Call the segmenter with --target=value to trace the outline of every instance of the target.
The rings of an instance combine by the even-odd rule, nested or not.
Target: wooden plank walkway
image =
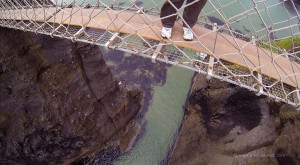
[[[183,40],[182,26],[178,23],[174,26],[173,33],[171,40],[163,39],[160,34],[162,26],[159,18],[157,17],[132,12],[98,9],[66,8],[56,13],[60,8],[48,8],[44,9],[38,9],[34,11],[33,9],[14,10],[0,11],[0,19],[31,20],[39,22],[44,22],[46,19],[50,18],[47,22],[94,28],[129,34],[136,34],[143,37],[159,41],[170,42],[176,45],[212,55],[223,60],[252,69],[253,71],[257,71],[264,75],[282,81],[287,84],[297,88],[300,88],[300,64],[292,61],[282,56],[239,39],[233,37],[229,35],[213,31],[197,25],[193,28],[196,38],[192,41],[188,42]],[[55,17],[50,17],[55,13]]]

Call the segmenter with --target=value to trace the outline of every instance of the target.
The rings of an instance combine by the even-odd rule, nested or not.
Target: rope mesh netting
[[[300,17],[298,7],[298,2],[291,0],[208,0],[197,21],[196,25],[192,28],[194,37],[193,41],[186,41],[182,39],[182,27],[186,22],[183,18],[183,12],[186,7],[195,4],[198,0],[192,1],[177,9],[175,14],[164,17],[178,16],[173,31],[173,36],[168,39],[161,38],[161,31],[162,25],[160,16],[161,8],[165,1],[157,0],[146,0],[142,1],[126,0],[0,0],[0,26],[59,37],[67,38],[72,40],[94,44],[124,51],[150,58],[154,61],[160,61],[175,65],[206,74],[208,78],[213,77],[232,83],[264,95],[268,96],[295,106],[299,106],[300,66],[300,46],[299,27]],[[173,5],[172,0],[167,0]]]

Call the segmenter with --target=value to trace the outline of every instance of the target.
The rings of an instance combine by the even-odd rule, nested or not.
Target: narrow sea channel
[[[184,107],[187,97],[191,82],[194,72],[190,71],[177,67],[171,66],[167,71],[167,76],[166,83],[162,86],[153,86],[153,99],[150,105],[142,123],[145,124],[145,131],[142,137],[135,145],[129,153],[124,155],[118,160],[114,163],[121,165],[127,164],[136,165],[142,165],[140,164],[149,165],[159,164],[166,156],[172,144],[174,137],[181,122],[183,115],[184,111]]]
[[[162,83],[158,80],[149,83],[149,77],[142,77],[134,78],[138,86],[141,86],[147,93],[146,102],[148,101],[149,105],[145,111],[145,116],[141,122],[144,127],[142,136],[128,153],[122,156],[113,163],[120,165],[142,165],[147,164],[151,165],[158,164],[165,158],[172,144],[175,135],[183,117],[185,103],[194,72],[177,67],[171,66],[166,66],[159,64],[156,68],[151,64],[144,65],[142,69],[135,68],[137,63],[130,62],[132,56],[121,57],[116,53],[110,53],[105,55],[106,61],[111,67],[113,74],[119,77],[120,81],[126,83],[126,79],[130,81],[128,77],[128,72],[133,72],[137,75],[144,74],[154,78],[162,79],[166,78]],[[283,0],[268,0],[264,1],[258,0],[211,0],[206,5],[201,15],[208,14],[208,17],[200,17],[201,21],[214,23],[215,22],[222,26],[228,20],[230,28],[246,35],[253,33],[259,37],[264,36],[268,38],[272,35],[273,39],[285,37],[299,32],[299,27],[295,26],[288,29],[276,30],[286,26],[286,24],[294,25],[299,23],[299,19],[294,15],[296,14],[291,7],[287,7],[288,3],[278,3]],[[149,9],[159,11],[163,2],[162,0],[140,0],[131,2],[136,2],[136,5]],[[113,4],[121,4],[125,6],[129,4],[129,0],[102,0],[106,5]],[[255,4],[260,12],[261,17],[252,9]],[[87,0],[86,2],[93,4],[97,0]],[[274,30],[274,33],[268,34],[266,28],[270,30]],[[127,63],[123,66],[120,60]],[[159,67],[164,67],[160,73]],[[163,76],[156,75],[164,72]],[[78,0],[75,2],[83,2],[83,0]],[[244,12],[246,14],[235,16]],[[71,0],[65,0],[65,2],[71,2]],[[131,81],[129,85],[133,85]],[[141,59],[146,60],[151,61],[148,59]]]

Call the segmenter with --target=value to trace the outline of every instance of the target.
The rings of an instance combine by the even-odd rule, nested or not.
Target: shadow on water
[[[138,1],[133,2],[135,3],[126,2],[128,3],[124,2],[119,2],[118,1],[117,6],[125,6],[126,4],[129,5],[135,4],[137,6],[142,6],[144,2],[142,1],[136,0]]]
[[[124,6],[125,4],[125,2],[120,2],[119,1],[118,6]]]
[[[213,16],[207,16],[207,17],[211,23],[217,23],[219,26],[223,26],[225,23],[221,20],[220,19]]]
[[[233,30],[241,34],[244,34],[241,30],[237,29]]]
[[[111,50],[104,54],[104,58],[110,67],[113,73],[121,84],[128,85],[135,85],[141,88],[144,92],[144,103],[141,112],[140,116],[140,120],[143,118],[148,109],[153,97],[153,86],[157,86],[157,85],[161,86],[166,83],[167,69],[170,65],[161,62],[153,63],[150,60],[140,56],[134,55],[127,55],[123,52],[115,50]]]
[[[247,29],[244,25],[243,27],[244,31],[248,33],[252,32],[250,31],[252,30]]]
[[[135,5],[140,6],[144,5],[143,4],[143,1],[137,1],[136,0]]]
[[[293,14],[297,14],[297,11],[300,12],[300,2],[297,0],[286,0],[288,1],[284,0],[280,0],[284,3],[283,4],[287,10]],[[294,7],[292,1],[294,2],[295,8]]]
[[[190,88],[193,72],[187,71],[181,68],[173,67],[167,64],[159,62],[153,63],[149,59],[141,57],[137,55],[131,55],[125,54],[119,51],[108,51],[104,56],[106,63],[110,66],[111,70],[120,83],[127,85],[135,85],[144,91],[144,102],[139,119],[141,125],[141,130],[131,150],[123,155],[115,161],[115,164],[159,164],[167,155],[170,148],[173,144],[174,135],[175,136],[183,116],[183,111],[188,91]]]
[[[268,30],[270,32],[265,34],[269,36],[267,37],[271,39],[269,40],[274,40],[278,39],[273,31],[273,27],[271,25],[270,27],[266,27]],[[260,25],[263,27],[265,27],[265,25],[261,23]]]

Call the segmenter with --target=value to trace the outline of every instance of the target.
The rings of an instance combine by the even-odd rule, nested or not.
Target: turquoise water
[[[165,159],[174,139],[174,137],[183,117],[183,106],[185,102],[190,85],[193,72],[176,67],[170,67],[167,72],[167,78],[166,83],[162,86],[154,86],[154,97],[142,123],[146,124],[145,131],[142,137],[127,154],[120,157],[119,160],[115,161],[115,164],[120,165],[150,165],[159,164]],[[242,0],[243,5],[236,3],[220,8],[221,5],[227,4],[233,0],[221,0],[223,1],[213,0],[205,6],[203,14],[209,13],[209,15],[225,22],[224,18],[226,19],[253,7],[252,1],[248,0]],[[246,34],[256,31],[259,31],[257,34],[262,36],[266,34],[265,30],[260,31],[260,29],[264,29],[261,19],[256,13],[247,18],[237,17],[229,21],[231,28],[236,29]],[[267,26],[274,25],[272,29],[280,28],[287,25],[285,24],[273,25],[284,20],[289,17],[287,12],[282,5],[277,5],[268,9],[268,12],[273,14],[270,18],[265,12],[260,12]],[[155,5],[152,1],[144,0],[142,6],[158,10],[160,9],[160,5]],[[279,37],[290,35],[291,31],[285,29],[284,31],[280,31],[273,34]],[[266,2],[266,6],[278,3],[280,0],[271,0]],[[215,10],[217,7],[224,17],[221,17]],[[299,22],[296,20],[291,20],[291,25]],[[258,8],[259,9],[263,8],[262,3],[259,3]],[[163,2],[160,0],[155,0],[159,4]],[[299,29],[294,29],[294,31],[299,31]],[[250,21],[253,25],[249,24]],[[220,1],[223,4],[219,4]]]
[[[284,0],[263,0],[265,1],[257,0],[209,0],[205,6],[201,14],[202,15],[206,15],[206,17],[201,17],[203,22],[228,22],[229,26],[233,29],[237,30],[245,34],[255,33],[258,36],[265,36],[267,33],[266,28],[276,30],[273,34],[276,38],[282,38],[294,34],[299,33],[299,27],[298,25],[299,19],[296,15],[295,11],[287,1],[284,5],[278,3]],[[109,6],[109,4],[112,4],[125,6],[132,5],[134,1],[136,5],[142,7],[155,11],[159,12],[162,5],[164,1],[160,0],[136,0],[138,1],[130,0],[101,0],[100,4]],[[96,4],[97,0],[76,0],[77,4],[83,3]],[[282,29],[280,28],[285,27],[288,25],[296,25],[290,28]],[[257,12],[253,6],[257,5],[257,9],[261,16],[261,18],[257,13]],[[68,4],[73,0],[64,0],[63,2]],[[57,0],[58,3],[62,2],[61,0]]]
[[[151,104],[145,116],[142,124],[146,124],[145,131],[142,138],[138,141],[129,153],[123,156],[115,162],[115,164],[122,165],[126,164],[135,165],[148,165],[159,164],[166,156],[172,144],[174,136],[181,122],[183,115],[183,107],[185,103],[190,86],[191,81],[194,73],[185,69],[173,66],[168,69],[167,74],[167,78],[166,83],[162,86],[154,86],[154,96]]]
[[[167,73],[167,79],[165,84],[161,86],[153,86],[153,98],[142,122],[145,127],[145,131],[143,135],[129,152],[119,158],[120,159],[114,162],[119,165],[147,165],[158,164],[163,160],[164,160],[172,144],[175,135],[183,116],[183,109],[192,78],[193,72],[177,67],[169,67]],[[288,24],[294,25],[298,23],[298,18],[288,19],[296,14],[288,11],[281,4],[275,5],[281,0],[266,0],[268,1],[255,0],[259,12],[261,17],[252,9],[254,4],[252,0],[242,0],[238,1],[234,0],[210,0],[206,5],[201,15],[207,15],[205,18],[200,16],[202,21],[211,22],[217,22],[221,24],[224,22],[228,22],[231,28],[239,31],[245,34],[256,32],[256,35],[263,36],[267,34],[265,28],[276,30],[286,26]],[[142,1],[135,1],[137,5],[159,12],[163,0],[144,0]],[[298,26],[293,28],[283,29],[273,33],[275,37],[280,38],[300,32]],[[114,1],[108,0],[104,0],[103,3],[107,5],[112,3],[125,5],[129,1],[119,0]],[[245,17],[245,14],[235,17],[235,15],[245,12],[246,10],[250,17]],[[90,3],[95,3],[95,0],[84,1]],[[77,0],[77,2],[85,2],[82,0]],[[263,10],[267,8],[267,12]]]
[[[256,35],[259,36],[263,36],[267,34],[266,27],[270,29],[277,30],[274,34],[277,38],[281,38],[287,36],[298,33],[299,29],[298,23],[299,19],[296,17],[295,10],[287,3],[283,4],[278,3],[283,1],[281,0],[269,0],[263,1],[255,0],[258,12],[260,13],[261,17],[257,14],[257,11],[253,8],[254,4],[252,0],[240,0],[240,2],[229,3],[233,0],[223,0],[221,1],[215,0],[210,4],[208,3],[205,8],[204,11],[210,15],[214,16],[225,22],[226,19],[229,23],[229,26],[233,29],[237,29],[246,34],[257,32]],[[298,25],[291,28],[279,30],[279,29],[288,25]],[[244,17],[248,14],[243,14],[239,16],[233,17],[239,14],[244,12],[248,13],[249,17]],[[221,17],[219,13],[218,14],[216,8],[225,17]],[[286,10],[287,7],[290,11]]]
[[[118,51],[114,51],[110,50],[106,52],[103,49],[105,62],[110,66],[112,72],[119,81],[127,85],[137,85],[143,90],[145,95],[144,106],[141,111],[146,112],[141,121],[142,131],[142,135],[130,151],[114,162],[116,164],[123,165],[158,164],[166,158],[168,152],[172,146],[174,137],[183,118],[184,108],[190,86],[194,72],[182,68],[171,66],[161,62],[153,63],[149,59],[134,55],[132,55]]]

